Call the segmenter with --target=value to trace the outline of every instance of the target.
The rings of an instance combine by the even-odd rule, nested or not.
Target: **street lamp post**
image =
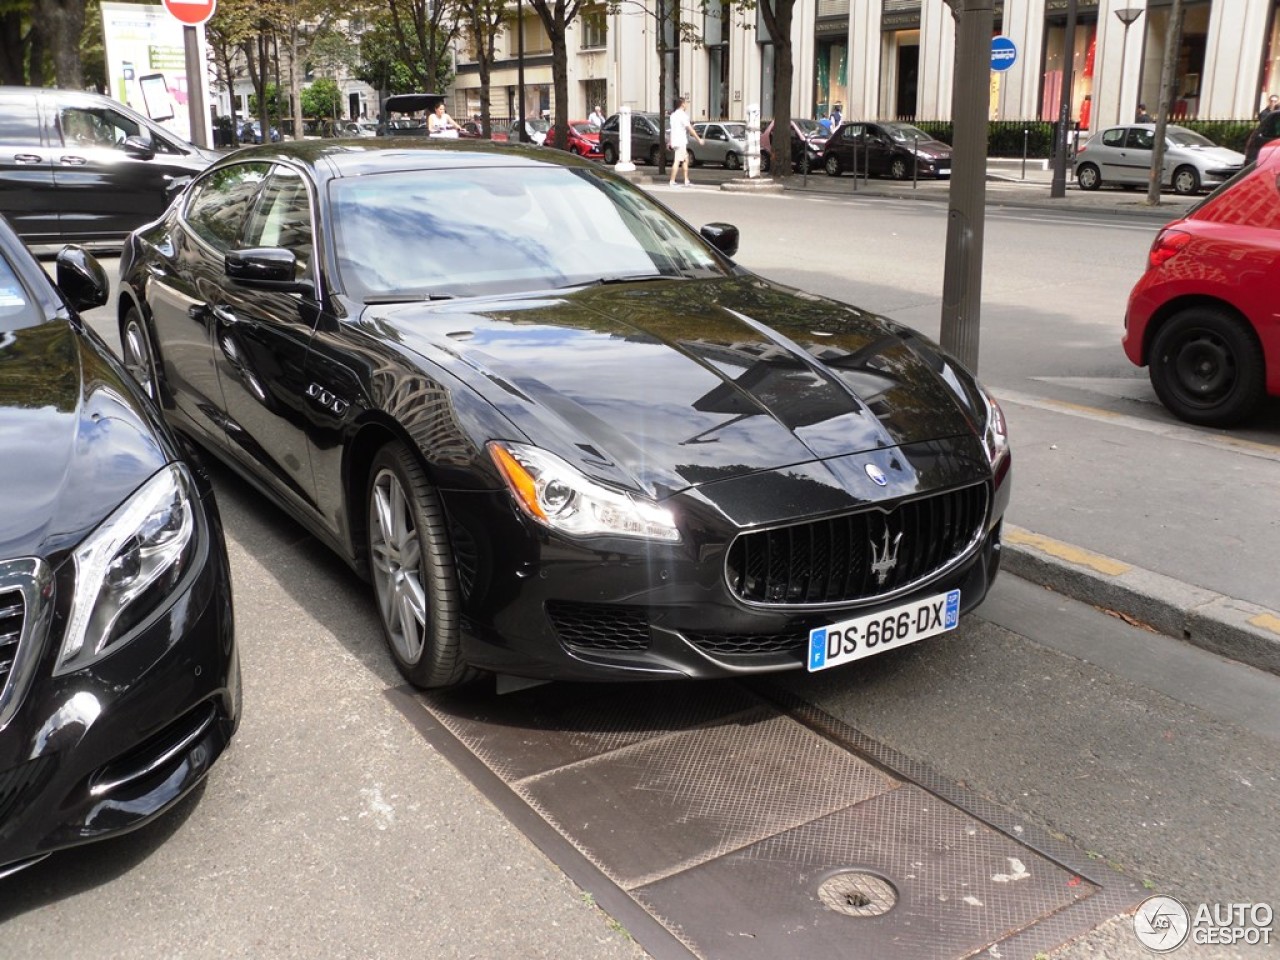
[[[1075,31],[1077,27],[1077,0],[1067,0],[1067,20],[1064,47],[1058,123],[1055,139],[1055,149],[1053,157],[1053,173],[1050,198],[1065,198],[1066,171],[1069,146],[1069,135],[1072,113],[1072,105]]]
[[[1127,123],[1123,109],[1123,86],[1125,74],[1125,64],[1127,53],[1127,38],[1130,27],[1144,12],[1142,8],[1131,7],[1118,9],[1114,12],[1124,26],[1122,45],[1122,51],[1117,96],[1117,123]]]
[[[518,74],[517,80],[518,92],[518,127],[517,142],[523,143],[527,140],[526,123],[525,90],[524,51],[523,0],[517,0],[517,40]]]

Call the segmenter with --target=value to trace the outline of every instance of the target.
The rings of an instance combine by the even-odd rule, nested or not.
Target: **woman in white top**
[[[436,107],[433,113],[428,119],[428,135],[434,137],[458,138],[460,126],[445,112],[444,102],[440,102]]]

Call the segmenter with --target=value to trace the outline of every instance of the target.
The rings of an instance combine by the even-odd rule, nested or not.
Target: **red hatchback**
[[[600,136],[598,127],[584,120],[570,121],[568,128],[568,149],[579,156],[591,159],[599,159],[603,156],[600,145]],[[548,132],[545,146],[555,146],[555,131],[553,126]]]
[[[1280,324],[1275,307],[1275,291],[1280,285],[1280,147],[1264,147],[1257,163],[1245,168],[1180,219],[1163,226],[1150,249],[1147,270],[1131,292],[1125,320],[1124,349],[1132,363],[1148,366],[1152,385],[1160,399],[1178,418],[1200,425],[1223,427],[1238,423],[1255,410],[1266,395],[1280,396]]]

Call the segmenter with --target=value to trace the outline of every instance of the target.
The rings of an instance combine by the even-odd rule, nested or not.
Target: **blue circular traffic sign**
[[[1004,35],[997,35],[992,38],[991,49],[991,69],[998,72],[1007,70],[1015,64],[1017,57],[1017,49],[1014,41]]]

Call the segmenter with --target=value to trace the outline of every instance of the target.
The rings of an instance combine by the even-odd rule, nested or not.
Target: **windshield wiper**
[[[677,274],[673,275],[669,274],[654,273],[652,274],[622,275],[603,277],[567,284],[555,289],[566,289],[604,285],[612,285],[665,280],[682,280],[689,279],[686,275]]]
[[[422,293],[418,294],[388,295],[366,298],[363,302],[367,305],[380,305],[418,302],[453,300],[455,295],[435,293]]]

